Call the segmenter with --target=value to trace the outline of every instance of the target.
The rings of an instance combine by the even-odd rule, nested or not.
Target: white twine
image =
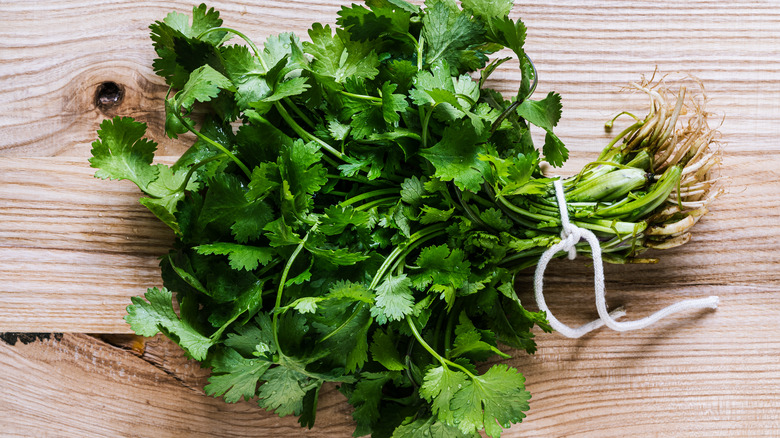
[[[539,309],[545,312],[552,328],[563,335],[570,338],[578,338],[604,325],[616,331],[626,331],[644,328],[671,314],[690,309],[717,308],[719,300],[717,296],[699,299],[689,299],[681,301],[664,308],[649,316],[638,320],[619,322],[614,319],[624,316],[626,312],[620,308],[608,313],[606,304],[603,265],[599,241],[593,232],[570,223],[562,184],[560,178],[554,181],[554,185],[562,223],[561,240],[546,250],[541,256],[537,265],[534,278],[535,296]],[[567,251],[569,260],[573,260],[576,256],[576,250],[575,246],[583,238],[590,245],[594,269],[595,302],[600,319],[591,322],[576,328],[572,328],[562,323],[553,316],[546,304],[543,293],[543,278],[545,270],[550,260],[560,251]]]

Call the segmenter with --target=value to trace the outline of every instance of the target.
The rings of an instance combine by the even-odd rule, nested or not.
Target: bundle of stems
[[[569,215],[575,225],[591,230],[600,238],[604,260],[611,263],[656,263],[659,259],[638,257],[649,249],[671,249],[691,240],[691,228],[708,211],[707,207],[723,190],[720,179],[712,177],[713,171],[720,162],[719,132],[710,126],[704,106],[706,96],[700,83],[696,82],[698,90],[690,92],[682,85],[675,93],[662,81],[644,80],[630,84],[630,88],[646,94],[650,102],[648,114],[642,119],[624,111],[606,124],[609,129],[617,117],[624,115],[632,117],[634,122],[615,136],[596,159],[588,164],[577,174],[563,180]],[[503,211],[515,222],[513,233],[519,235],[535,232],[534,247],[507,256],[504,262],[518,270],[535,265],[540,254],[550,245],[559,241],[560,215],[552,184],[550,181],[544,194],[508,197],[497,195],[501,187],[486,187],[485,192],[495,197]],[[577,247],[578,252],[589,254],[589,246],[583,241]]]

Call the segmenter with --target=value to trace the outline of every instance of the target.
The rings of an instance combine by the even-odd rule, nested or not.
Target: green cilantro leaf
[[[480,212],[479,216],[482,221],[489,226],[499,231],[505,231],[509,230],[512,226],[512,222],[509,221],[499,209],[493,208],[492,207]]]
[[[234,269],[251,271],[257,268],[261,263],[264,267],[271,261],[275,252],[271,248],[267,248],[223,242],[200,245],[193,248],[200,254],[208,255],[210,254],[227,255],[230,265]]]
[[[298,235],[294,233],[291,227],[284,222],[283,218],[280,218],[267,224],[264,229],[266,231],[265,235],[269,240],[272,247],[286,246],[291,245],[297,245],[303,241]]]
[[[461,414],[450,406],[452,400],[455,395],[463,386],[467,384],[468,378],[465,373],[458,371],[453,371],[445,366],[441,366],[430,369],[426,372],[422,386],[420,388],[420,394],[431,403],[433,413],[442,421],[448,424],[456,424],[456,415]],[[471,432],[460,429],[466,433]]]
[[[568,151],[563,142],[551,131],[547,131],[545,138],[545,142],[543,147],[543,151],[546,161],[555,167],[560,167],[568,158]]]
[[[420,437],[433,438],[476,438],[480,436],[478,433],[472,434],[463,434],[460,430],[455,427],[439,421],[433,416],[428,418],[419,418],[409,423],[403,424],[397,428],[393,433],[392,438],[416,438]]]
[[[235,91],[233,84],[229,79],[207,64],[191,72],[189,79],[183,88],[174,96],[178,107],[190,108],[195,101],[202,102],[206,102],[216,97],[221,89],[226,89],[231,91]]]
[[[352,38],[357,41],[364,41],[377,39],[383,33],[388,31],[392,25],[392,21],[389,17],[382,15],[378,15],[373,11],[361,5],[353,4],[350,7],[342,6],[339,12],[336,22],[340,27],[349,32]]]
[[[274,190],[278,188],[282,183],[282,178],[277,163],[264,162],[253,169],[246,196],[250,199],[259,200],[270,194]]]
[[[148,189],[148,185],[156,179],[159,173],[159,169],[151,165],[157,144],[150,140],[143,138],[146,131],[146,123],[136,122],[131,118],[117,116],[112,119],[101,122],[98,132],[98,140],[92,143],[92,156],[89,160],[91,167],[98,168],[94,176],[103,179],[126,179],[132,181],[145,193]]]
[[[454,303],[456,291],[465,285],[470,273],[470,262],[465,259],[465,253],[460,249],[455,248],[451,252],[447,244],[426,247],[421,251],[416,263],[421,270],[412,277],[413,286],[418,289],[422,289],[432,286],[430,291],[441,294],[441,298],[445,300],[449,309]]]
[[[485,342],[483,332],[478,331],[464,311],[459,316],[459,323],[455,330],[456,337],[451,352],[452,357],[467,355],[479,361],[487,360],[491,355],[497,355],[505,359],[512,357],[502,352],[496,347],[494,336],[488,338],[492,343]]]
[[[420,223],[425,225],[438,222],[444,222],[448,220],[453,214],[455,210],[455,207],[451,207],[450,209],[446,210],[437,209],[437,208],[425,205],[421,209],[422,214],[420,218]]]
[[[530,100],[526,100],[518,107],[517,112],[519,115],[535,125],[544,129],[550,132],[556,126],[561,116],[561,95],[551,92],[542,100],[538,101]]]
[[[389,380],[389,375],[385,373],[369,373],[363,372],[351,393],[348,396],[348,401],[355,408],[352,415],[356,423],[356,428],[353,436],[362,436],[370,434],[374,425],[380,420],[380,412],[379,407],[383,396],[382,390]]]
[[[230,79],[236,88],[236,92],[235,96],[237,105],[243,109],[248,107],[251,102],[259,101],[272,92],[271,88],[267,83],[264,77],[266,71],[256,56],[250,52],[246,46],[240,45],[232,45],[222,49],[221,53],[224,60],[226,74]]]
[[[433,164],[436,170],[435,175],[443,181],[453,181],[458,188],[474,192],[478,192],[484,179],[484,175],[491,170],[489,165],[477,157],[485,152],[484,135],[479,135],[470,124],[461,121],[446,128],[440,141],[432,147],[421,150],[420,154]]]
[[[381,329],[377,329],[374,333],[370,349],[373,359],[378,362],[390,371],[401,371],[407,368],[401,360],[401,356],[394,343],[394,337],[391,332],[386,332]]]
[[[382,86],[381,90],[382,98],[382,114],[386,123],[393,125],[398,123],[400,121],[400,117],[399,113],[403,113],[409,106],[404,95],[400,94],[392,94],[397,89],[397,85],[386,81]]]
[[[332,236],[341,234],[350,226],[367,228],[371,218],[369,212],[359,211],[355,210],[352,206],[341,206],[336,205],[326,208],[320,219],[319,231],[326,235]]]
[[[460,73],[480,69],[487,63],[487,56],[476,48],[483,43],[484,28],[480,22],[472,19],[469,14],[459,9],[453,0],[427,0],[423,24],[422,36],[426,43],[425,57],[427,65],[434,65],[440,60],[446,61],[454,72]]]
[[[185,36],[191,38],[197,38],[204,32],[210,29],[222,26],[222,21],[219,17],[220,13],[213,8],[208,8],[205,4],[201,4],[193,8],[192,15],[192,22],[190,25],[190,18],[186,15],[175,12],[171,12],[164,20],[164,23]],[[218,31],[210,35],[204,36],[203,40],[215,44],[223,42],[227,32],[223,31]]]
[[[512,423],[520,423],[525,416],[525,412],[529,409],[528,401],[531,395],[525,390],[525,379],[517,370],[504,364],[495,364],[483,375],[477,376],[463,383],[463,387],[454,394],[451,401],[451,406],[457,426],[464,433],[474,433],[484,428],[487,435],[493,437],[500,437],[502,429],[510,427]]]
[[[315,256],[335,265],[344,266],[350,266],[369,258],[369,255],[357,252],[354,252],[346,248],[323,248],[310,245],[306,245],[306,249]]]
[[[283,366],[277,366],[266,371],[262,378],[267,381],[261,385],[258,392],[259,402],[265,409],[274,411],[280,416],[284,416],[292,414],[298,415],[302,412],[303,406],[303,401],[310,383],[310,379],[305,375],[293,369]]]
[[[164,20],[153,23],[150,27],[155,50],[158,56],[154,61],[153,66],[156,73],[165,78],[168,84],[177,89],[182,88],[188,79],[190,72],[207,63],[218,63],[218,57],[215,48],[229,38],[230,34],[224,31],[215,31],[204,33],[210,29],[219,27],[223,24],[218,12],[202,4],[193,8],[192,24],[187,16],[177,12],[172,12],[166,16]]]
[[[211,339],[203,335],[187,320],[176,315],[172,303],[172,293],[166,289],[150,288],[144,296],[146,300],[140,297],[131,297],[132,305],[127,307],[128,314],[125,319],[139,336],[153,336],[161,331],[176,338],[178,344],[190,354],[195,360],[203,360],[208,350],[214,343]]]
[[[423,202],[424,198],[427,196],[422,182],[416,175],[405,179],[401,184],[401,200],[411,205],[417,205]]]
[[[414,299],[410,287],[413,283],[404,273],[398,276],[388,275],[385,279],[376,289],[376,298],[375,307],[371,308],[371,313],[376,319],[379,324],[384,324],[388,321],[395,320],[400,320],[406,315],[411,313],[413,309]]]
[[[254,319],[254,323],[248,323],[242,326],[235,327],[235,333],[229,333],[224,342],[225,346],[234,349],[244,356],[249,356],[255,353],[265,353],[272,354],[277,351],[275,342],[273,336],[272,321],[270,316],[265,313],[261,313]]]
[[[462,7],[467,10],[471,11],[474,15],[487,18],[497,18],[507,16],[510,12],[514,3],[513,0],[462,0]]]
[[[337,82],[342,83],[348,78],[361,79],[373,79],[378,73],[379,59],[370,44],[351,40],[348,33],[342,29],[336,29],[335,35],[328,24],[323,27],[320,23],[314,23],[309,31],[309,36],[312,41],[303,43],[304,51],[314,57],[309,69],[314,73],[332,78]]]
[[[230,226],[232,233],[240,243],[245,243],[252,239],[259,237],[266,226],[272,218],[272,210],[264,201],[252,200],[247,195],[247,190],[236,176],[229,174],[220,174],[208,181],[208,188],[199,220],[202,226],[212,223]]]
[[[227,403],[237,403],[242,397],[246,400],[253,398],[257,392],[257,386],[259,381],[273,363],[262,359],[246,359],[233,349],[226,348],[209,363],[212,367],[212,373],[207,384],[204,389],[208,395],[216,397],[222,396]]]

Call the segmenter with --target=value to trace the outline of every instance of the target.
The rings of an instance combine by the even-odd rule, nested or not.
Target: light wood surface
[[[515,352],[509,363],[522,369],[533,397],[527,420],[503,434],[510,437],[743,436],[780,436],[780,141],[780,1],[606,1],[550,1],[518,4],[512,14],[522,17],[529,30],[526,47],[540,74],[539,94],[555,89],[563,95],[564,115],[557,131],[573,153],[562,173],[570,173],[595,155],[610,137],[602,123],[621,110],[645,111],[640,96],[620,93],[622,86],[654,71],[699,77],[705,83],[714,120],[722,120],[723,163],[720,174],[728,179],[728,190],[696,227],[692,242],[662,254],[658,265],[606,266],[609,306],[626,305],[630,319],[644,316],[681,298],[720,295],[720,309],[673,317],[641,332],[617,333],[605,329],[576,341],[553,334],[539,334],[539,350],[533,357]],[[0,332],[66,333],[41,339],[3,334],[0,349],[0,436],[303,436],[294,418],[281,419],[246,401],[231,406],[202,394],[206,373],[163,338],[133,339],[122,318],[130,297],[160,284],[157,257],[166,252],[173,236],[137,203],[138,192],[130,183],[95,180],[86,160],[100,120],[115,115],[130,115],[148,123],[165,161],[174,160],[188,141],[170,141],[162,136],[164,85],[150,69],[154,54],[146,27],[172,10],[188,13],[193,5],[180,1],[138,3],[121,0],[108,2],[0,0]],[[334,23],[341,0],[212,2],[230,26],[242,30],[258,42],[280,31],[294,31],[303,37],[311,21]],[[573,325],[594,318],[591,272],[585,260],[553,262],[547,278],[548,304],[560,319]],[[316,427],[306,436],[346,437],[352,433],[350,408],[332,386],[322,393]],[[105,81],[117,82],[124,93],[121,102],[96,105],[96,89]],[[494,76],[493,86],[508,93],[517,85],[517,76],[508,62]],[[520,279],[521,300],[532,303],[529,273]],[[119,334],[94,338],[83,333]]]

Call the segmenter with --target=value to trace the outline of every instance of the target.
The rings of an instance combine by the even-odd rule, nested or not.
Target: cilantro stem
[[[455,311],[450,311],[452,312],[448,312],[447,323],[445,330],[444,349],[446,359],[450,359],[451,345],[451,335],[453,331],[453,328],[455,320],[455,315],[459,312]]]
[[[214,27],[206,30],[200,33],[195,39],[200,39],[209,33],[217,31],[222,31],[235,34],[244,40],[251,47],[254,52],[256,57],[260,60],[262,67],[267,71],[268,69],[260,55],[260,51],[253,41],[240,31],[231,28],[225,27]]]
[[[323,342],[336,334],[343,329],[356,317],[360,310],[364,308],[365,303],[358,303],[353,311],[349,317],[338,327],[323,337],[318,340],[317,343]]]
[[[183,182],[177,190],[178,191],[184,191],[196,169],[197,169],[203,165],[214,161],[223,158],[222,156],[218,155],[203,160],[193,164],[189,169],[185,177]]]
[[[182,125],[186,127],[188,131],[192,132],[198,138],[215,147],[237,164],[247,177],[251,179],[251,173],[244,163],[242,162],[231,152],[227,148],[206,136],[195,129],[183,119],[178,108],[173,108],[172,112]],[[170,89],[169,87],[168,93],[170,93]]]
[[[599,161],[607,159],[609,154],[612,150],[615,144],[621,139],[643,126],[645,122],[643,121],[639,121],[626,128],[620,133],[616,136],[613,139],[604,149],[597,159]]]
[[[200,139],[215,147],[221,151],[237,164],[238,166],[247,177],[251,179],[251,172],[244,163],[239,160],[235,155],[226,148],[220,144],[204,135],[198,131],[189,126],[188,124],[184,123],[187,128]]]
[[[610,129],[613,127],[614,121],[618,118],[623,115],[627,115],[631,117],[636,121],[639,122],[640,120],[638,117],[631,113],[627,111],[624,111],[619,113],[610,120],[605,123],[605,129]]]
[[[420,344],[427,351],[444,366],[454,367],[464,372],[467,376],[473,380],[477,377],[464,367],[439,355],[421,336],[416,326],[408,314],[406,318],[407,323],[411,331],[416,339]]]
[[[384,185],[380,182],[372,180],[368,180],[363,178],[348,177],[343,175],[337,174],[332,174],[328,173],[330,174],[326,174],[326,177],[330,179],[336,179],[355,182],[362,184],[377,186],[380,185]]]
[[[339,90],[340,94],[356,99],[363,100],[368,100],[374,102],[377,104],[381,105],[382,101],[382,98],[378,97],[371,96],[365,95],[361,95],[348,92],[343,90]]]
[[[417,70],[419,71],[423,69],[423,58],[424,36],[420,35],[418,44],[417,45]]]
[[[427,148],[428,126],[429,122],[432,115],[438,103],[435,103],[425,115],[422,121],[421,132],[422,130],[422,148]]]
[[[508,107],[502,111],[502,112],[493,123],[490,130],[490,135],[491,137],[500,126],[502,122],[520,106],[521,102],[516,100]]]
[[[424,348],[435,358],[440,361],[444,365],[446,360],[434,350],[421,336],[414,323],[409,315],[406,316],[406,321],[416,339],[420,344]]]
[[[410,236],[407,241],[395,248],[388,256],[378,270],[371,283],[368,289],[373,290],[377,286],[386,273],[390,270],[392,266],[401,254],[416,242],[423,239],[427,240],[444,231],[447,225],[446,223],[442,223],[433,225],[418,231]]]
[[[288,97],[286,97],[282,100],[289,105],[299,118],[300,118],[310,127],[314,129],[315,125],[308,116],[300,110],[300,108]]]
[[[209,337],[213,341],[217,341],[221,336],[225,329],[242,315],[245,312],[241,311],[243,312],[237,313],[232,317],[225,323],[214,333]]]
[[[284,356],[278,337],[278,318],[279,314],[278,309],[280,309],[284,289],[286,281],[293,263],[304,247],[307,240],[312,232],[316,231],[317,224],[315,224],[296,247],[286,264],[279,282],[272,320],[272,329],[273,337],[277,347],[277,350],[281,356]]]
[[[463,209],[466,214],[471,221],[479,225],[480,227],[488,229],[493,229],[490,227],[486,224],[478,217],[467,203],[462,199],[461,192],[455,185],[454,189],[458,202]]]
[[[396,202],[398,198],[397,196],[393,197],[387,197],[375,200],[358,206],[353,209],[359,211],[363,211],[368,210],[376,206],[389,202]]]
[[[329,152],[338,158],[345,161],[345,155],[322,140],[311,134],[300,126],[290,115],[282,105],[276,102],[275,107],[282,117],[287,123],[299,136],[308,141],[313,141],[317,143]]]
[[[292,118],[284,107],[277,101],[274,106],[282,117],[299,136],[310,141],[314,141],[340,159],[344,160],[344,154],[334,148],[322,140],[306,131]],[[218,27],[209,29],[201,33],[198,37],[199,38],[210,32],[219,30],[232,33],[244,39],[252,49],[256,57],[265,71],[267,72],[268,68],[258,48],[250,38],[238,31],[230,28],[222,27]],[[311,125],[311,121],[306,117],[301,115],[299,111],[296,111],[307,124]],[[298,110],[297,107],[293,109]]]
[[[396,188],[389,188],[387,189],[380,189],[372,191],[359,194],[339,203],[340,206],[345,207],[350,205],[376,196],[387,195],[397,195],[400,191]]]

